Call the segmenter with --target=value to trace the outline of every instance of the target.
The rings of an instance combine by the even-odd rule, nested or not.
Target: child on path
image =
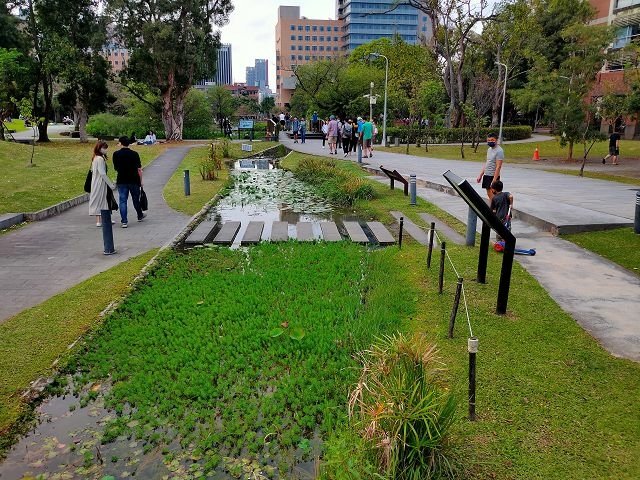
[[[511,193],[503,191],[503,184],[499,179],[491,184],[492,197],[491,200],[491,209],[505,226],[510,230],[511,228],[511,222],[513,202],[514,199]],[[498,241],[502,240],[498,235],[497,237]]]

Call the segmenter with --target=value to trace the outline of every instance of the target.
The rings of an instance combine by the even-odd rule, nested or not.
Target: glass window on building
[[[319,50],[322,51],[324,51],[324,46],[320,45],[322,46],[319,46]]]
[[[317,51],[317,46],[313,45],[315,46],[312,46],[312,51]]]
[[[325,31],[324,30],[324,26],[321,26],[319,27],[321,32]]]
[[[305,46],[305,51],[310,51],[310,46],[308,45]]]
[[[303,30],[303,26],[301,25],[300,25],[297,27],[298,31],[302,31]]]
[[[336,36],[334,36],[333,39],[336,43],[338,41],[338,37]]]
[[[317,56],[313,55],[315,56],[312,56],[313,61],[314,60],[317,60]]]
[[[309,54],[308,56],[307,54],[305,57],[305,60],[309,60],[310,58]]]
[[[295,60],[296,59],[296,55],[291,55],[291,60]]]
[[[290,38],[290,39],[295,41],[296,40],[296,36],[295,35],[291,35]]]
[[[318,37],[314,35],[313,37],[312,35],[312,41],[317,42],[317,39]]]
[[[303,36],[302,35],[298,35],[298,41],[302,41],[303,40]]]
[[[320,42],[324,42],[325,41],[325,37],[324,36],[320,36],[319,39]]]
[[[299,51],[302,51],[303,50],[303,46],[301,45],[299,45],[298,48]]]
[[[293,30],[291,31],[295,30],[295,25],[290,25],[290,30]]]
[[[293,44],[291,47],[291,50],[295,50],[296,48],[295,44],[294,46]]]
[[[305,26],[305,31],[310,31],[310,26],[308,25]]]
[[[333,30],[334,32],[338,32],[339,30],[337,26],[334,26]]]
[[[302,55],[298,55],[298,60],[303,60],[303,56]]]
[[[312,29],[313,31],[317,31],[318,28],[315,24]]]
[[[338,51],[338,47],[336,46],[334,46],[333,49],[334,51]]]
[[[622,48],[628,45],[633,41],[637,40],[640,33],[640,25],[631,25],[616,29],[616,37],[613,44],[613,49]]]
[[[310,41],[310,36],[306,35],[308,36],[305,36],[305,41]]]

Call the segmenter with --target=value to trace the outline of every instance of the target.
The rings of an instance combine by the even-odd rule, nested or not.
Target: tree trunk
[[[176,94],[174,87],[169,87],[169,89],[162,94],[163,105],[162,112],[162,119],[165,129],[165,133],[167,141],[183,141],[184,101],[187,91]]]
[[[573,153],[574,141],[570,139],[569,144],[568,156],[567,160],[573,160]]]
[[[88,135],[86,129],[87,124],[88,120],[88,113],[86,108],[82,105],[78,103],[77,110],[73,112],[75,117],[77,113],[78,120],[77,123],[77,130],[79,131],[80,141],[82,143],[88,143]]]
[[[48,118],[45,116],[43,121],[38,121],[37,123],[37,127],[39,136],[38,141],[40,143],[50,142],[50,140],[48,136]]]

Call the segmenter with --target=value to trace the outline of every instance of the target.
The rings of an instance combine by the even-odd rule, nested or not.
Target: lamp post
[[[373,92],[374,82],[370,82],[370,89],[369,100],[370,110],[369,121],[372,121],[372,115],[373,97]]]
[[[501,112],[499,131],[499,136],[498,141],[501,146],[502,144],[502,132],[503,128],[504,110],[505,105],[506,89],[508,69],[507,64],[496,61],[495,63],[504,67],[505,69],[505,77],[504,81],[503,94]]]
[[[383,144],[386,148],[387,144],[386,128],[387,118],[387,91],[388,77],[389,61],[386,56],[376,52],[370,54],[370,58],[376,58],[381,57],[385,59],[385,79],[384,96],[383,119]]]

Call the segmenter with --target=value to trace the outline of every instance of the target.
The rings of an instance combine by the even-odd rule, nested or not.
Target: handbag
[[[109,210],[113,211],[117,211],[118,209],[118,204],[114,197],[113,190],[107,186],[107,190],[106,197]]]
[[[148,200],[145,192],[143,188],[141,186],[140,193],[140,204],[141,210],[146,211],[148,210]]]
[[[90,168],[89,170],[86,177],[84,185],[84,191],[88,193],[90,193],[91,189],[92,177],[92,171]]]

